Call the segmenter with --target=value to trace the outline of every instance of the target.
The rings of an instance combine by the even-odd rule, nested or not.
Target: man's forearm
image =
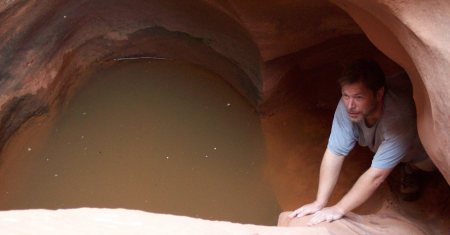
[[[344,160],[344,156],[338,156],[336,155],[328,149],[326,149],[321,165],[318,191],[317,195],[316,202],[325,206],[328,201],[333,190],[335,186]]]
[[[306,215],[315,213],[319,211],[326,205],[331,194],[335,186],[344,160],[344,156],[338,156],[333,153],[328,149],[326,149],[321,163],[319,183],[317,196],[316,201],[302,206],[294,211],[289,215],[290,218],[299,217]]]
[[[359,206],[367,200],[374,192],[385,179],[393,169],[385,169],[369,168],[364,174],[360,176],[360,177],[351,189],[335,206],[345,214]]]

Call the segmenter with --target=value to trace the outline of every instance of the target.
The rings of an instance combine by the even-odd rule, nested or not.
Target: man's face
[[[380,94],[376,95],[368,88],[361,82],[356,83],[343,85],[341,90],[344,103],[348,114],[352,122],[358,122],[363,120],[369,117],[375,113],[378,103],[382,101],[382,95],[381,93],[385,91],[379,91]]]

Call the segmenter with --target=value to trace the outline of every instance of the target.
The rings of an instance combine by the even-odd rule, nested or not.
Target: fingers
[[[316,210],[313,210],[309,209],[309,210],[304,208],[304,209],[299,212],[296,216],[297,217],[301,217],[306,215],[311,214],[316,212]]]
[[[309,226],[313,225],[326,221],[325,215],[320,211],[319,211],[315,213],[313,217],[307,224]]]
[[[298,209],[289,214],[288,217],[292,219],[292,218],[296,217],[300,214],[301,214],[303,210],[302,211],[303,207],[302,207]]]
[[[309,226],[318,224],[322,222],[331,222],[342,218],[343,216],[343,214],[338,211],[335,210],[330,208],[326,208],[326,209],[316,212],[313,217],[308,223]]]
[[[330,222],[334,221],[333,216],[325,213],[321,213],[320,211],[316,213],[313,218],[309,221],[307,225],[312,226],[310,225],[315,225],[324,222]]]
[[[321,208],[314,207],[313,205],[309,204],[304,206],[303,206],[296,210],[287,216],[290,218],[299,217],[301,217],[310,214],[312,214],[319,210]]]

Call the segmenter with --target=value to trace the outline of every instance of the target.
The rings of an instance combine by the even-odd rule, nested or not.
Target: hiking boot
[[[401,166],[401,173],[400,192],[402,200],[407,201],[414,201],[418,199],[420,195],[422,187],[421,182],[421,171],[410,164],[406,163]]]

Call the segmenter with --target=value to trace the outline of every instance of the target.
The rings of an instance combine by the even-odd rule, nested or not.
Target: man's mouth
[[[348,113],[350,117],[356,117],[360,114],[357,112],[350,112]]]

